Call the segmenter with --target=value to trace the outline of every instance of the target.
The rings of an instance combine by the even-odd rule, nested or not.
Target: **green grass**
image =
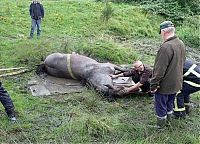
[[[45,9],[45,17],[42,26],[42,34],[40,39],[27,39],[30,29],[30,19],[28,11],[30,1],[22,0],[2,0],[0,8],[0,68],[16,67],[23,66],[28,67],[31,71],[20,75],[1,78],[4,86],[11,96],[16,107],[18,122],[12,125],[8,120],[1,104],[0,107],[0,143],[126,143],[148,144],[151,143],[168,143],[172,144],[179,143],[190,143],[195,144],[199,142],[199,130],[200,132],[199,122],[200,114],[199,107],[193,109],[191,115],[184,120],[174,120],[171,127],[165,129],[165,131],[158,131],[147,126],[156,123],[153,106],[153,100],[147,96],[137,95],[132,95],[128,97],[119,98],[114,102],[109,102],[91,90],[87,90],[82,93],[73,94],[57,95],[46,97],[33,97],[27,89],[28,80],[34,75],[35,66],[40,63],[42,58],[53,52],[62,52],[66,53],[74,51],[91,57],[101,62],[110,62],[118,64],[130,64],[137,59],[141,59],[146,63],[152,65],[155,53],[154,49],[150,51],[141,51],[139,46],[147,39],[157,42],[159,39],[158,28],[159,24],[163,19],[155,15],[147,14],[137,7],[124,4],[110,4],[115,11],[106,24],[101,21],[101,17],[105,4],[100,2],[78,0],[74,1],[56,0],[58,1],[43,0],[43,4]],[[188,26],[178,27],[178,34],[184,35],[184,30],[194,30],[196,28]],[[199,92],[191,96],[192,100],[199,105]],[[132,44],[138,41],[138,45]]]

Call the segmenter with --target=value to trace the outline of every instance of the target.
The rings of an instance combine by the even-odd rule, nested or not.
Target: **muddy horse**
[[[41,65],[38,67],[37,72],[39,75],[41,72],[45,72],[50,75],[53,76],[61,78],[74,79],[79,80],[84,84],[86,84],[92,87],[97,91],[107,96],[115,96],[119,95],[119,91],[120,91],[124,88],[121,86],[114,86],[113,83],[112,79],[109,74],[114,74],[116,70],[122,72],[128,70],[126,69],[121,67],[110,63],[100,63],[93,59],[82,55],[76,54],[53,53],[53,54],[48,55]]]

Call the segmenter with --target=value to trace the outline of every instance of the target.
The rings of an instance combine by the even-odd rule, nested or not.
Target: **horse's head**
[[[106,85],[104,86],[108,87],[108,94],[114,96],[122,96],[126,94],[124,90],[125,90],[125,87],[123,86],[116,86],[110,85]]]

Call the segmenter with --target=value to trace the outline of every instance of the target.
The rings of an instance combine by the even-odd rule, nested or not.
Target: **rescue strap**
[[[29,70],[27,69],[23,69],[21,70],[20,70],[12,72],[5,73],[0,75],[0,78],[3,77],[15,75],[19,74],[24,73]]]
[[[20,67],[16,68],[6,68],[0,69],[0,71],[9,71],[13,70],[26,69],[26,67]]]
[[[197,66],[196,64],[193,64],[184,75],[185,78],[187,76],[191,73],[198,77],[199,78],[200,78],[200,74],[194,70]]]
[[[184,80],[184,82],[194,87],[200,87],[200,84],[199,84],[189,81]]]
[[[77,79],[72,72],[71,65],[71,63],[70,58],[71,54],[66,54],[67,56],[67,69],[70,75],[73,79]]]
[[[173,114],[173,111],[169,111],[168,113],[167,111],[167,115]]]
[[[177,96],[180,92],[181,94],[181,91],[178,91],[175,98],[174,103],[174,110],[173,108],[174,112],[180,112],[185,111],[185,107],[183,108],[178,108],[177,101]]]

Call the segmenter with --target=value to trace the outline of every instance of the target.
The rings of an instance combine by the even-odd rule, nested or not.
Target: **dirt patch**
[[[141,54],[143,55],[143,54],[151,56],[155,56],[159,48],[159,47],[162,43],[162,41],[161,40],[145,38],[143,39],[138,39],[123,41],[118,42],[120,41],[117,42],[124,47],[130,47],[137,51]],[[192,59],[198,63],[200,62],[200,50],[198,50],[198,49],[186,46],[186,57]]]
[[[32,79],[28,82],[28,86],[33,96],[37,96],[52,95],[58,94],[75,93],[79,93],[83,91],[84,89],[84,88],[80,83],[79,81],[74,80],[70,79],[58,78],[47,75],[44,77],[40,77],[36,75],[31,78]]]

